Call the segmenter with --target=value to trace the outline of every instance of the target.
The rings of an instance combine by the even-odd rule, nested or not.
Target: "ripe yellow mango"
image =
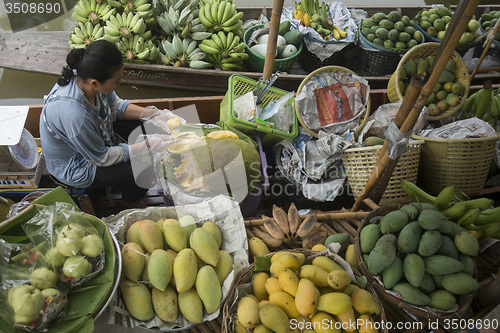
[[[347,286],[343,289],[339,291],[341,292],[350,296],[351,296],[354,291],[355,290],[360,288],[358,286],[354,284],[351,284]]]
[[[279,291],[269,295],[269,303],[273,304],[277,306],[285,312],[288,318],[292,319],[297,317],[301,314],[297,310],[294,298],[289,294],[283,291]]]
[[[299,276],[301,278],[306,278],[313,282],[317,287],[324,287],[329,286],[327,279],[328,275],[328,273],[322,269],[316,266],[312,265],[304,265],[300,267]]]
[[[121,250],[122,256],[122,271],[126,278],[134,282],[139,281],[146,263],[145,255],[141,246],[136,243],[131,242],[125,244]]]
[[[211,233],[216,242],[218,246],[218,248],[220,248],[222,243],[222,237],[220,229],[217,224],[211,221],[207,221],[202,224],[202,228],[205,229]]]
[[[351,282],[351,276],[346,271],[342,270],[338,270],[336,271],[332,271],[328,274],[327,281],[330,286],[331,287],[335,290],[339,290],[343,289],[348,286]]]
[[[279,275],[278,279],[282,290],[294,297],[296,296],[297,289],[298,287],[299,279],[296,273],[293,271],[289,269],[284,269]]]
[[[250,253],[254,256],[265,256],[270,253],[270,252],[267,246],[260,238],[256,237],[251,237],[248,242]]]
[[[163,249],[163,235],[160,228],[154,221],[150,220],[141,220],[139,224],[138,231],[139,236],[140,240],[144,247],[147,252],[152,253],[156,249]]]
[[[316,266],[328,273],[332,271],[339,270],[343,270],[343,268],[333,260],[328,257],[324,256],[319,256],[315,258],[314,258],[312,262],[312,265]]]
[[[194,288],[187,290],[178,294],[178,303],[179,309],[182,315],[188,320],[193,323],[199,324],[203,322],[203,305],[201,300],[198,294]]]
[[[300,266],[299,259],[298,261],[297,257],[290,253],[285,253],[279,257],[273,262],[271,264],[270,268],[270,272],[273,277],[278,278],[280,273],[285,269],[289,269],[293,271],[297,270]]]
[[[327,247],[322,244],[316,244],[310,249],[313,251],[319,251],[317,252],[327,250]]]
[[[252,289],[253,287],[253,293],[257,298],[260,301],[269,299],[268,298],[268,293],[265,286],[266,282],[269,277],[269,275],[265,272],[259,272],[254,275],[253,280]]]
[[[351,309],[345,313],[340,315],[336,315],[334,316],[337,322],[341,323],[344,332],[345,331],[350,332],[354,332],[356,329],[356,317],[354,311],[354,310],[351,306]]]
[[[361,333],[378,333],[378,329],[375,328],[374,324],[375,324],[373,320],[370,315],[366,314],[363,314],[358,317],[358,324],[359,324],[358,328],[358,332]]]
[[[165,218],[161,218],[157,220],[156,223],[159,226],[160,230],[163,230],[163,222],[167,219]]]
[[[219,280],[215,271],[212,266],[206,265],[199,270],[197,274],[195,285],[199,296],[208,314],[215,312],[217,310],[222,299],[222,292]]]
[[[265,326],[266,325],[260,324],[254,328],[253,333],[273,333],[273,331]]]
[[[164,291],[162,291],[156,288],[152,288],[152,300],[153,308],[156,314],[164,321],[168,322],[172,322],[176,320],[178,316],[178,298],[177,294],[174,289],[168,286]]]
[[[166,250],[166,251],[169,255],[171,259],[172,265],[172,271],[173,269],[173,264],[178,253],[171,249]],[[169,285],[175,290],[176,290],[175,281],[176,280],[172,277],[170,280]]]
[[[169,254],[165,250],[161,249],[155,249],[151,254],[147,268],[149,280],[152,286],[162,291],[164,291],[169,283],[172,276],[172,262]]]
[[[215,240],[212,235],[208,230],[201,228],[196,228],[191,234],[189,242],[191,249],[193,249],[197,256],[206,263],[215,267],[218,263],[220,254],[219,253],[219,248]]]
[[[267,327],[273,331],[277,333],[290,333],[290,324],[289,319],[284,311],[277,306],[269,303],[262,306],[259,310],[259,317],[261,322]]]
[[[180,251],[177,255],[173,264],[173,274],[175,282],[177,292],[183,292],[187,291],[193,287],[195,283],[198,269],[196,255],[192,249],[187,248]]]
[[[352,304],[354,308],[358,313],[363,314],[376,315],[380,314],[381,309],[375,300],[372,294],[366,290],[360,288],[355,290],[351,293]]]
[[[246,328],[251,329],[259,325],[261,321],[259,315],[259,307],[257,303],[254,298],[248,296],[244,296],[238,301],[237,312],[239,323]]]
[[[125,279],[120,284],[120,290],[122,294],[126,307],[130,314],[132,316],[138,320],[145,321],[149,320],[154,317],[155,314],[153,309],[152,302],[151,294],[148,288],[144,284],[135,282]]]
[[[345,294],[338,292],[334,292],[332,293],[324,294],[319,297],[317,306],[317,310],[324,311],[330,314],[336,315],[340,315],[345,313],[352,308],[352,304],[351,297]]]
[[[290,254],[296,257],[299,263],[299,266],[303,264],[305,260],[305,254],[296,252],[286,251],[279,251],[272,255],[271,259],[271,263],[273,263],[281,256],[286,254]]]
[[[335,319],[330,315],[324,312],[316,312],[311,318],[311,323],[313,330],[317,333],[341,333],[341,329],[337,327]]]
[[[266,304],[270,303],[269,300],[266,299],[266,300],[259,301],[258,306],[259,304],[259,308]]]
[[[188,247],[188,241],[186,229],[182,228],[178,220],[172,219],[168,219],[163,222],[163,235],[169,247],[175,251],[178,252]]]
[[[136,221],[131,225],[127,231],[126,236],[126,241],[127,243],[132,242],[137,244],[140,245],[143,250],[144,250],[144,247],[140,239],[138,229],[139,229],[139,225],[141,221]]]
[[[215,272],[216,272],[221,285],[223,284],[225,280],[231,272],[233,269],[233,260],[230,254],[227,252],[223,250],[219,250],[219,261],[217,265],[215,267]]]
[[[268,294],[271,294],[278,291],[282,291],[281,286],[279,282],[279,279],[274,277],[270,277],[266,280],[265,284],[265,288]]]
[[[314,313],[317,305],[318,299],[320,295],[318,290],[312,281],[305,279],[300,279],[298,285],[297,291],[295,297],[295,304],[298,312],[303,316],[308,316]]]
[[[357,260],[354,249],[354,244],[349,244],[346,250],[345,257],[346,261],[354,268],[359,271],[360,271],[359,264],[358,266]]]

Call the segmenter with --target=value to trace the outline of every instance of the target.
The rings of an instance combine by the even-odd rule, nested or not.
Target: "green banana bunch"
[[[153,29],[155,27],[156,23],[154,11],[155,9],[153,6],[152,0],[108,0],[108,4],[115,8],[120,13],[127,13],[131,12],[136,15],[143,18],[146,24],[149,29]]]
[[[86,48],[86,46],[92,42],[104,38],[104,28],[99,24],[93,25],[89,20],[85,23],[78,22],[72,33],[69,37],[69,49],[82,48]]]
[[[167,9],[173,6],[174,10],[181,10],[188,6],[192,8],[197,8],[200,2],[200,0],[158,0],[157,4],[161,11],[169,10]]]
[[[206,35],[206,28],[195,15],[194,10],[189,6],[184,7],[182,10],[176,9],[171,5],[167,10],[163,12],[156,18],[159,25],[168,37],[175,35],[178,35],[183,38],[190,38],[198,40],[209,37],[210,34]]]
[[[492,86],[492,82],[489,80],[483,83],[483,88],[468,97],[461,109],[461,119],[465,119],[473,117],[476,117],[488,122],[495,128],[497,120],[500,120],[500,95],[494,93]]]
[[[245,43],[240,41],[242,39],[231,31],[226,34],[222,31],[217,32],[219,33],[215,33],[209,38],[202,40],[198,47],[204,52],[207,53],[206,61],[217,67],[219,67],[223,70],[241,71],[243,67],[243,62],[248,59],[248,54],[244,52],[245,50]]]
[[[72,15],[78,22],[85,23],[88,21],[95,25],[99,23],[104,23],[111,16],[116,14],[116,9],[111,6],[105,2],[98,2],[95,0],[79,0],[74,7]]]
[[[121,51],[126,62],[136,62],[140,63],[151,62],[156,62],[159,56],[160,51],[158,47],[155,45],[151,39],[145,40],[143,36],[137,35],[131,38],[122,37],[116,44],[117,48]]]
[[[436,197],[430,194],[429,194],[422,189],[417,186],[417,185],[405,180],[401,180],[400,185],[404,192],[414,201],[420,203],[425,203],[434,204],[436,199]]]
[[[241,37],[243,33],[243,29],[242,27],[243,21],[241,20],[243,16],[243,12],[237,12],[235,3],[231,1],[223,0],[221,1],[207,2],[199,5],[199,18],[202,24],[207,27],[208,32],[220,32],[218,31],[232,32]]]
[[[145,33],[147,28],[146,24],[143,19],[137,15],[135,15],[131,12],[127,13],[129,14],[124,13],[111,16],[106,22],[104,29],[107,40],[117,42],[122,36],[128,38],[132,37],[134,35],[140,35]]]
[[[160,59],[163,64],[179,67],[185,67],[198,68],[198,69],[211,67],[210,63],[203,61],[206,55],[206,54],[197,47],[197,41],[188,39],[182,39],[178,36],[174,35],[171,41],[167,40],[163,40],[160,44],[161,48]]]

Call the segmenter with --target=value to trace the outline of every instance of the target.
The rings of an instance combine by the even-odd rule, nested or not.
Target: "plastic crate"
[[[254,90],[259,82],[237,74],[233,74],[228,81],[228,90],[221,103],[220,112],[220,120],[226,124],[249,135],[260,135],[263,145],[272,145],[282,140],[292,140],[298,135],[298,121],[294,113],[294,121],[288,133],[262,125],[239,119],[235,115],[233,111],[234,100],[239,97]],[[267,106],[271,101],[276,100],[288,93],[287,91],[272,87],[262,96],[262,107]]]

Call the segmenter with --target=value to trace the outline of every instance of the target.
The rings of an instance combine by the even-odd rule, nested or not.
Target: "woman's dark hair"
[[[103,40],[99,40],[91,43],[84,49],[74,49],[69,52],[66,58],[67,66],[63,68],[62,73],[57,82],[61,86],[66,86],[74,75],[73,69],[77,71],[77,76],[83,79],[95,79],[101,83],[111,78],[116,71],[123,65],[123,57],[121,53],[113,43]]]

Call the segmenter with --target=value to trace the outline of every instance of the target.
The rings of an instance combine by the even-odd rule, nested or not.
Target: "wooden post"
[[[470,78],[469,82],[473,82],[472,81],[480,66],[482,62],[487,54],[494,39],[500,28],[500,20],[498,20],[495,25],[492,32],[491,30],[487,35],[487,42],[483,51],[480,57],[476,66],[470,76]]]
[[[277,41],[281,16],[284,2],[284,0],[274,0],[269,30],[269,36],[267,46],[265,62],[263,72],[263,80],[267,80],[272,76],[276,51]]]

